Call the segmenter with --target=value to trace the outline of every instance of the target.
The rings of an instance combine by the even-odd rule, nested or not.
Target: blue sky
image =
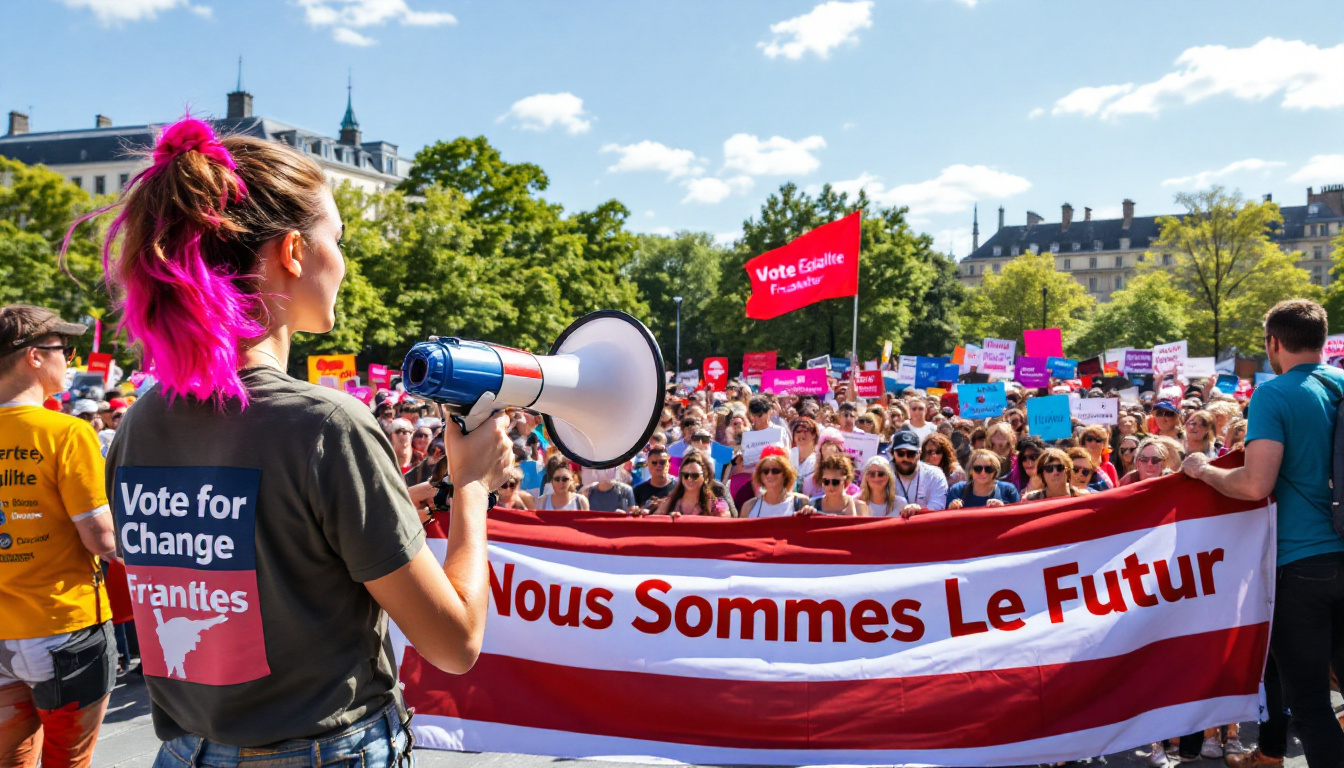
[[[703,230],[729,240],[779,184],[864,186],[881,203],[910,205],[913,224],[960,257],[969,251],[971,205],[980,204],[982,241],[993,231],[1000,203],[1009,223],[1022,223],[1029,209],[1057,222],[1061,203],[1116,217],[1124,197],[1135,199],[1139,215],[1172,212],[1174,192],[1219,183],[1289,205],[1304,203],[1306,186],[1344,182],[1344,2],[1312,2],[955,0],[628,2],[468,0],[9,0],[5,11],[10,32],[0,50],[0,110],[31,110],[34,131],[90,126],[99,112],[122,124],[169,121],[185,109],[222,115],[240,54],[257,114],[335,135],[345,104],[346,71],[353,70],[355,107],[366,138],[396,142],[407,156],[434,140],[485,134],[508,160],[538,162],[551,177],[548,197],[573,211],[615,197],[632,209],[631,228],[642,231]]]

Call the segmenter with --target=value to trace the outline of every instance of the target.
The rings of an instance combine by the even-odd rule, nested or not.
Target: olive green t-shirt
[[[114,511],[119,552],[124,556],[156,734],[165,741],[189,733],[234,746],[260,746],[288,739],[313,737],[354,722],[394,700],[397,672],[387,632],[387,618],[362,583],[388,575],[409,562],[424,544],[424,535],[388,441],[369,409],[348,394],[298,381],[277,370],[260,366],[240,373],[250,399],[244,410],[233,400],[224,408],[181,397],[170,403],[157,386],[127,410],[107,456],[107,489]]]

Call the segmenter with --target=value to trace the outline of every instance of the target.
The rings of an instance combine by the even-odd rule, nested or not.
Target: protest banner
[[[960,416],[967,419],[980,419],[1000,416],[1007,409],[1006,386],[1001,382],[978,384],[965,383],[958,386],[958,393]]]
[[[1083,377],[1090,376],[1100,376],[1104,374],[1104,368],[1100,356],[1096,356],[1079,361],[1076,371],[1078,375]]]
[[[1115,398],[1079,398],[1071,403],[1071,416],[1086,425],[1114,425],[1118,423],[1118,412],[1119,400]]]
[[[744,432],[741,438],[741,443],[744,466],[753,467],[759,462],[762,451],[766,446],[772,445],[787,446],[788,442],[785,428],[773,425],[761,430],[755,430]]]
[[[1125,372],[1124,362],[1125,358],[1125,353],[1131,349],[1127,347],[1109,349],[1105,352],[1104,357],[1105,363],[1109,366],[1113,366],[1119,372]]]
[[[1334,334],[1327,337],[1324,349],[1324,356],[1327,360],[1337,357],[1344,357],[1344,334]]]
[[[752,292],[746,303],[746,317],[759,320],[769,319],[826,299],[856,296],[858,288],[858,268],[860,244],[860,213],[856,212],[839,220],[814,229],[784,246],[767,252],[748,261],[745,266],[751,284]]]
[[[913,386],[915,382],[918,357],[914,356],[900,355],[897,376],[898,383]]]
[[[848,433],[843,434],[844,441],[843,450],[852,460],[856,468],[860,466],[869,458],[878,454],[881,439],[879,435],[862,432]]]
[[[108,382],[108,378],[113,364],[113,356],[109,353],[95,352],[91,352],[89,356],[87,371],[89,373],[96,373],[100,375],[105,386]]]
[[[982,353],[982,363],[979,370],[986,372],[1007,374],[1012,368],[1015,357],[1016,342],[1008,340],[985,338]]]
[[[1048,357],[1020,357],[1016,359],[1014,379],[1019,383],[1028,388],[1036,388],[1049,386],[1051,376],[1048,366]]]
[[[703,374],[706,387],[713,392],[720,392],[725,391],[728,378],[728,358],[724,357],[705,358],[703,365]]]
[[[1127,350],[1124,356],[1124,362],[1121,368],[1127,375],[1153,373],[1153,354],[1151,350]]]
[[[743,376],[759,375],[765,371],[777,369],[778,351],[769,351],[765,352],[744,353],[742,369]]]
[[[1044,329],[1028,329],[1023,332],[1025,357],[1063,357],[1062,332],[1060,328],[1046,328]]]
[[[1028,398],[1027,403],[1028,429],[1029,433],[1047,441],[1068,438],[1072,433],[1070,400],[1068,395],[1053,395],[1049,396]]]
[[[876,398],[881,397],[885,390],[882,374],[879,370],[864,370],[856,373],[855,382],[857,396],[865,398]]]
[[[926,389],[937,385],[941,371],[946,362],[946,358],[940,357],[919,357],[916,366],[916,372],[914,386],[921,389]]]
[[[1182,373],[1187,379],[1199,377],[1211,378],[1217,375],[1214,357],[1188,357],[1185,361]]]
[[[340,354],[336,355],[315,355],[307,357],[308,379],[310,383],[332,386],[332,384],[323,382],[324,377],[334,381],[334,388],[344,389],[344,381],[358,375],[354,354]]]
[[[577,757],[648,756],[694,764],[779,765],[857,764],[1014,765],[1050,764],[1124,750],[1212,726],[1256,720],[1273,603],[1274,510],[1266,501],[1237,501],[1178,475],[1083,497],[898,519],[836,518],[725,521],[695,518],[630,520],[620,515],[494,509],[487,521],[491,616],[479,660],[462,676],[439,671],[408,647],[399,662],[419,747]],[[427,525],[428,548],[441,561],[447,550],[447,519]],[[694,702],[668,718],[653,702]]]
[[[1184,340],[1167,344],[1157,345],[1152,348],[1153,357],[1152,362],[1153,371],[1157,373],[1165,373],[1169,372],[1182,373],[1187,356],[1187,342]]]
[[[371,363],[368,367],[368,379],[370,386],[376,389],[387,388],[390,382],[390,374],[387,366],[379,364]]]
[[[823,396],[830,390],[826,369],[812,368],[805,370],[771,370],[763,372],[761,376],[761,389],[762,393],[781,395],[785,394]]]
[[[829,355],[823,355],[809,359],[806,363],[806,368],[811,369],[818,368],[829,369],[831,359]]]
[[[1070,379],[1076,376],[1078,361],[1070,358],[1053,357],[1048,359],[1048,366],[1051,377],[1059,379]]]

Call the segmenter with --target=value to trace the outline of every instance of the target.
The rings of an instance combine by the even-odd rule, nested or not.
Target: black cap
[[[911,430],[901,429],[894,433],[891,440],[890,451],[894,451],[900,448],[911,448],[917,450],[920,448],[920,440],[918,434]]]

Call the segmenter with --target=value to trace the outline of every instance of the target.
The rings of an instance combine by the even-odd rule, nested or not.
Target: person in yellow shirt
[[[97,436],[88,422],[42,407],[44,400],[62,390],[67,364],[73,353],[70,338],[84,334],[86,326],[67,322],[45,308],[17,305],[0,308],[0,766],[28,768],[41,760],[46,767],[88,767],[115,677],[116,652],[109,608],[98,559],[113,554],[115,542],[104,482],[104,464]]]

